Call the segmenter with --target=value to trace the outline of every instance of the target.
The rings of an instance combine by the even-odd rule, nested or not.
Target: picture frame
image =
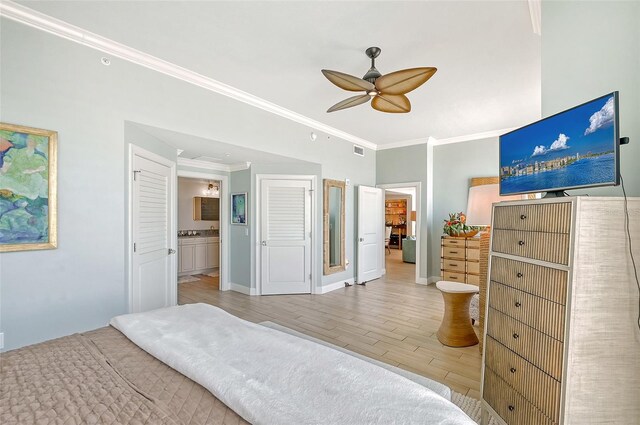
[[[57,131],[47,130],[0,122],[0,252],[8,252],[53,249],[57,248]]]
[[[247,225],[248,223],[247,192],[241,193],[231,193],[231,224],[238,225]]]

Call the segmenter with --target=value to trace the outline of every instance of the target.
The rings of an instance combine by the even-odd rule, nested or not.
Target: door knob
[[[263,246],[267,246],[267,242],[266,241],[262,241],[261,244]]]
[[[364,238],[359,238],[360,243],[361,242],[364,242]]]
[[[176,253],[176,250],[172,249],[173,248],[168,248],[168,254],[171,255]]]

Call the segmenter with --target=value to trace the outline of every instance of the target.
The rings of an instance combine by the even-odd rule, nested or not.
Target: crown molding
[[[210,170],[229,172],[244,170],[249,168],[252,162],[242,162],[234,164],[222,164],[199,160],[186,158],[178,158],[177,161],[178,166],[182,166]]]
[[[541,0],[528,0],[528,4],[533,32],[537,35],[541,35]]]
[[[394,142],[386,144],[377,144],[377,151],[383,150],[392,149],[410,146],[416,145],[427,144],[430,138],[429,136],[424,138],[412,139],[410,140]]]
[[[470,141],[483,139],[495,137],[498,137],[513,130],[514,128],[507,128],[505,129],[495,130],[484,132],[466,135],[453,137],[444,139],[440,139],[430,138],[432,139],[431,143],[435,146],[448,144],[465,142]]]
[[[368,148],[374,150],[378,149],[376,144],[285,108],[261,98],[221,82],[128,46],[86,30],[9,0],[1,0],[0,5],[0,16],[88,47],[191,84],[247,104],[309,127],[313,129]]]

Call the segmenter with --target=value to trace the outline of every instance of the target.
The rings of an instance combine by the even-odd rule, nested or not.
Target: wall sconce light
[[[210,182],[209,182],[206,190],[203,191],[204,196],[211,197],[219,197],[219,187]]]

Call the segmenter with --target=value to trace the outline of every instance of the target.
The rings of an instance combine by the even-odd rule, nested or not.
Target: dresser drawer
[[[562,305],[545,299],[501,284],[497,282],[492,281],[490,285],[489,294],[489,303],[490,307],[503,313],[538,330],[543,333],[560,341],[564,341],[565,307]]]
[[[466,250],[466,258],[469,260],[474,260],[479,261],[480,257],[480,249],[478,248],[471,248],[467,247]]]
[[[465,257],[465,248],[463,247],[452,247],[444,246],[443,249],[443,257],[446,258],[460,259],[464,261]]]
[[[562,202],[560,203],[552,203],[529,205],[496,206],[494,210],[494,220],[493,225],[494,229],[520,230],[529,231],[559,233],[569,233],[571,225],[571,202]]]
[[[513,389],[490,369],[485,368],[483,391],[483,398],[502,418],[509,425],[555,425],[556,422],[547,417],[538,409]]]
[[[562,372],[563,348],[563,343],[544,334],[492,308],[489,308],[489,316],[487,322],[487,335],[489,335],[505,346],[547,373],[557,380],[561,380]]]
[[[493,251],[533,259],[559,264],[568,265],[569,253],[569,234],[557,233],[550,233],[494,229],[492,247]]]
[[[443,261],[444,266],[444,270],[450,272],[465,273],[465,269],[466,263],[464,260],[459,260],[449,259],[445,258]]]
[[[522,396],[526,400],[542,411],[547,416],[557,422],[559,418],[559,412],[561,384],[557,381],[492,338],[488,337],[486,341],[486,367],[490,369]]]
[[[444,271],[443,274],[443,280],[464,283],[466,282],[465,276],[464,272],[460,273]]]
[[[467,273],[475,274],[479,274],[480,272],[480,263],[478,262],[467,261],[466,263],[467,267]]]
[[[479,285],[480,279],[478,275],[466,274],[466,283],[474,285]]]
[[[543,298],[566,306],[568,272],[564,270],[541,266],[493,255],[491,258],[491,267],[490,280]]]

